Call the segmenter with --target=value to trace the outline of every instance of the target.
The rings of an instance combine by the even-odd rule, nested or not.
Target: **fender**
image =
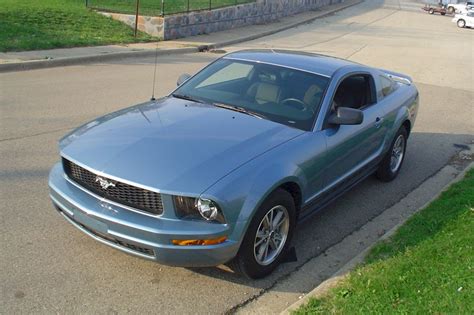
[[[277,162],[269,164],[255,172],[259,165],[263,165],[261,159],[257,158],[219,181],[219,184],[212,187],[200,196],[213,200],[226,209],[225,215],[228,222],[233,222],[234,229],[229,237],[231,239],[240,242],[243,238],[252,218],[257,210],[270,193],[283,184],[290,182],[296,183],[299,187],[305,187],[307,181],[301,168],[295,164],[290,164],[286,162]],[[226,196],[226,199],[219,198],[219,196]]]
[[[272,191],[283,184],[290,182],[294,183],[300,187],[303,201],[308,193],[304,188],[315,187],[310,184],[311,180],[307,177],[308,171],[304,170],[311,168],[312,179],[317,181],[323,178],[324,164],[324,156],[326,148],[323,136],[313,132],[307,132],[271,150],[240,167],[221,179],[206,190],[200,196],[213,200],[224,209],[225,220],[235,227],[229,238],[238,242],[243,236],[242,230],[246,230],[255,212]]]
[[[397,97],[407,99],[402,105],[396,109],[392,113],[388,114],[388,120],[390,121],[390,125],[388,127],[384,142],[384,152],[388,150],[396,133],[406,121],[410,121],[410,126],[413,127],[415,122],[418,108],[419,98],[418,93],[414,85],[407,86],[403,86],[400,88],[406,91],[399,91],[400,95]]]

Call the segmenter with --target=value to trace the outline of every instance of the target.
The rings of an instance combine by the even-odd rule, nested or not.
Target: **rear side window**
[[[389,95],[395,91],[396,87],[396,83],[391,79],[387,77],[383,76],[380,76],[380,80],[382,89],[382,95],[385,97]]]

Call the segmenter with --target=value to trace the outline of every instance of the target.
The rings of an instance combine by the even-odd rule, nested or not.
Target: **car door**
[[[357,180],[358,176],[363,176],[370,168],[375,166],[383,151],[386,128],[383,106],[384,105],[377,101],[377,88],[375,83],[374,76],[370,73],[356,73],[345,77],[340,82],[338,89],[341,87],[345,80],[354,76],[362,76],[366,79],[368,98],[366,104],[357,109],[362,110],[364,118],[362,124],[358,125],[345,125],[333,126],[329,125],[325,126],[323,131],[326,139],[327,146],[325,179],[326,189],[336,188],[340,185],[346,184],[352,180]],[[346,102],[350,102],[350,96],[345,96]],[[327,117],[330,115],[334,108],[330,108]],[[336,97],[338,91],[337,89],[334,97]],[[348,104],[340,104],[340,106],[344,106]]]
[[[474,12],[469,12],[466,17],[466,26],[470,27],[474,27]]]

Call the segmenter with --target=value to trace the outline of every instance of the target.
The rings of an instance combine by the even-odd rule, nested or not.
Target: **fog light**
[[[182,246],[201,245],[214,245],[222,243],[227,240],[227,236],[223,236],[218,238],[213,239],[197,240],[172,240],[172,244]]]

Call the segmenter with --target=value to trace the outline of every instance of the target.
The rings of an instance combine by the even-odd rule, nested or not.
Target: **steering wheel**
[[[307,105],[302,101],[298,99],[294,98],[287,98],[282,101],[281,104],[284,105],[301,110],[302,111],[307,111],[308,109]]]

